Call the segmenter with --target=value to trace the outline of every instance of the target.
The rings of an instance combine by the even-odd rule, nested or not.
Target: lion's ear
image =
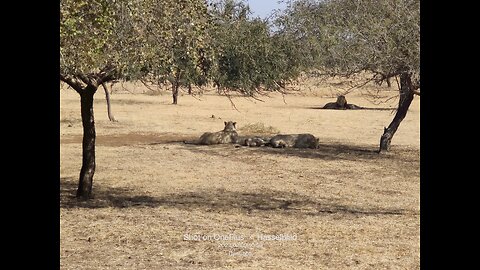
[[[236,127],[236,123],[238,122],[233,122],[234,127]]]
[[[227,122],[225,120],[224,125],[227,126]]]

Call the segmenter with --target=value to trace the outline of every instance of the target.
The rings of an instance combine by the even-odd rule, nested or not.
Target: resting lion
[[[230,122],[224,122],[225,126],[222,131],[214,132],[207,132],[202,135],[198,140],[194,141],[184,141],[184,143],[189,144],[209,145],[220,144],[236,143],[237,141],[238,134],[236,130],[236,122],[228,121]]]
[[[267,145],[276,148],[309,148],[314,149],[318,148],[319,142],[319,138],[317,138],[311,134],[305,133],[307,134],[290,134],[282,135],[282,134],[274,136],[271,138]]]
[[[337,101],[335,102],[331,102],[324,105],[323,109],[333,109],[337,110],[356,109],[365,109],[362,107],[358,106],[354,104],[348,104],[346,99],[345,96],[341,95],[337,97]]]

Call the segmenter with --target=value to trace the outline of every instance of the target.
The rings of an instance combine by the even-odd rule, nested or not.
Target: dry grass
[[[394,116],[390,111],[375,110],[357,111],[332,111],[314,109],[332,101],[333,86],[309,83],[298,87],[308,89],[296,95],[273,95],[262,102],[233,97],[237,110],[233,109],[227,98],[208,93],[196,98],[181,95],[178,106],[170,105],[170,96],[144,94],[140,86],[132,87],[128,92],[119,90],[112,94],[113,113],[119,122],[109,122],[102,93],[96,94],[95,109],[97,133],[97,167],[94,182],[95,199],[87,202],[77,201],[74,197],[77,179],[81,164],[81,127],[78,95],[71,89],[61,91],[61,160],[60,213],[61,269],[419,269],[420,206],[419,201],[419,100],[415,99],[412,107],[393,140],[392,152],[386,155],[376,154],[380,135]],[[231,145],[209,146],[184,145],[181,141],[198,137],[204,132],[222,130],[224,121],[236,121],[240,133],[311,133],[320,138],[321,148],[312,150],[235,147]],[[377,108],[395,108],[396,98],[384,104],[371,104],[362,92],[352,92],[346,96],[350,103]],[[245,237],[242,241],[184,240],[185,234],[211,236],[232,234]],[[297,236],[295,241],[267,241],[256,238],[260,234],[288,234]],[[386,96],[396,95],[395,91],[386,91]]]
[[[239,128],[238,132],[242,134],[243,135],[248,135],[246,136],[253,135],[257,135],[261,136],[268,135],[272,135],[280,133],[280,132],[277,128],[270,126],[268,126],[261,122],[258,122],[254,123],[250,123],[246,124]]]

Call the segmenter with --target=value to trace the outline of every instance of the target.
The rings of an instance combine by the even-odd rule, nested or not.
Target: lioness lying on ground
[[[273,137],[270,140],[266,145],[276,148],[307,148],[316,149],[319,144],[319,138],[317,138],[311,134],[290,134],[284,135],[280,134]]]
[[[209,145],[220,144],[236,143],[237,141],[238,134],[236,130],[236,122],[228,121],[230,122],[224,122],[225,126],[222,131],[214,132],[207,132],[202,135],[198,140],[194,141],[184,141],[184,143],[189,144]]]

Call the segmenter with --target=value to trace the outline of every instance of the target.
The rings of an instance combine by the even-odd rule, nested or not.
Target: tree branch
[[[153,92],[156,92],[162,90],[160,89],[159,88],[157,85],[157,89],[154,89],[152,88],[148,85],[146,80],[144,79],[139,79],[139,80],[145,87]]]
[[[240,112],[233,101],[231,97],[227,92],[225,89],[225,88],[222,87],[222,90],[224,94],[229,100],[231,104],[236,111]]]
[[[76,77],[78,77],[81,81],[87,85],[91,85],[93,84],[89,77],[83,74],[77,74]]]
[[[60,80],[66,83],[71,87],[77,92],[80,94],[82,91],[84,87],[82,85],[78,80],[68,75],[67,75],[60,73]]]
[[[107,88],[106,83],[102,83],[101,85],[102,85],[106,96],[107,108],[108,116],[110,121],[114,122],[118,122],[117,121],[114,117],[111,111],[110,94]]]
[[[112,81],[116,79],[115,73],[116,69],[113,65],[106,65],[99,73],[98,75],[97,82],[99,85],[107,82]]]

